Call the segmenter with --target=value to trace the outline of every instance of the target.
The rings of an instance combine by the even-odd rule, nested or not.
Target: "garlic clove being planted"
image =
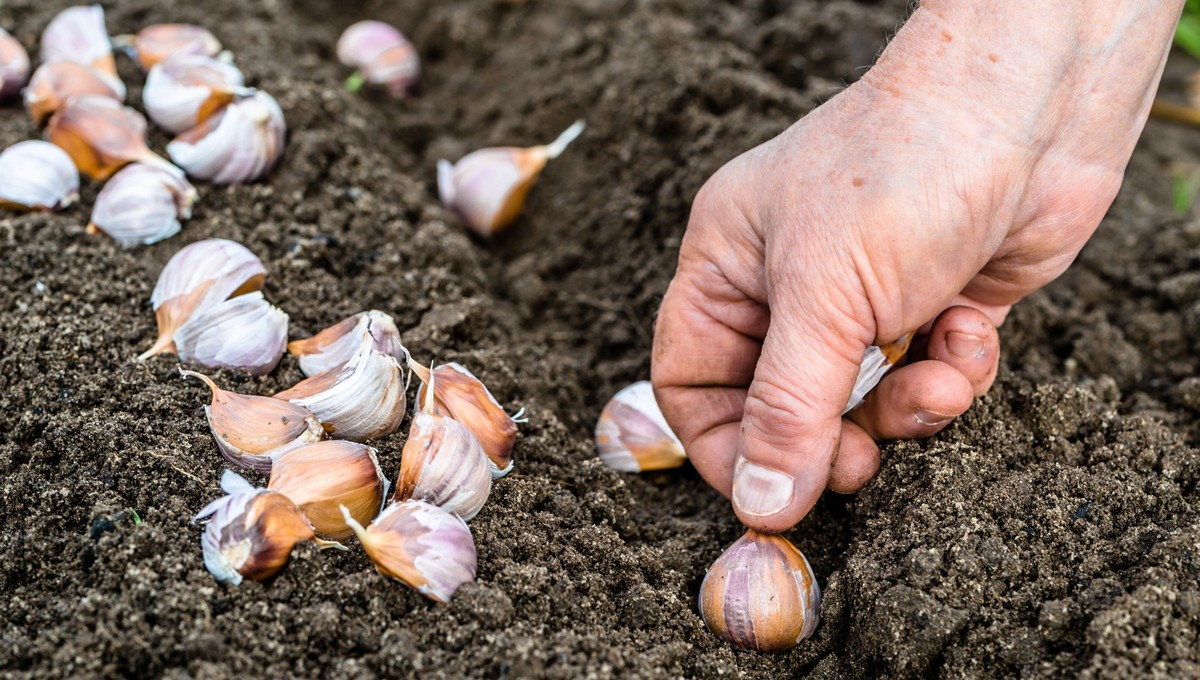
[[[17,95],[28,79],[31,66],[28,54],[20,42],[0,27],[0,100],[6,100]]]
[[[263,375],[274,369],[284,352],[286,345],[288,315],[266,301],[261,292],[257,291],[226,300],[206,309],[197,311],[173,335],[177,355],[181,361],[193,361],[209,367],[243,369],[252,375]]]
[[[328,440],[293,449],[276,457],[272,467],[268,489],[282,493],[296,504],[318,533],[333,540],[344,540],[355,533],[346,522],[340,508],[346,507],[353,518],[360,523],[368,523],[377,516],[382,508],[388,485],[380,467],[374,449],[363,444],[339,440]]]
[[[148,115],[153,122],[171,132],[180,133],[193,128],[220,110],[239,96],[251,94],[255,91],[245,87],[242,73],[234,66],[201,54],[185,54],[172,57],[150,69],[143,92],[143,101]]]
[[[601,461],[612,468],[624,472],[640,472],[680,467],[687,458],[681,442],[668,425],[657,404],[650,381],[640,381],[618,391],[603,409],[596,425],[595,440]]]
[[[117,90],[97,72],[87,66],[71,61],[46,62],[37,68],[24,91],[23,98],[27,110],[36,124],[42,126],[70,97],[87,96],[96,96],[105,97],[119,102],[122,98]]]
[[[108,81],[119,94],[119,98],[123,100],[126,93],[125,87],[117,75],[116,63],[112,53],[112,45],[105,24],[104,11],[100,5],[72,7],[61,12],[48,24],[41,37],[41,61],[46,62],[65,60],[75,62],[92,68]]]
[[[464,520],[431,504],[416,500],[390,504],[366,529],[343,509],[346,522],[355,532],[364,549],[382,575],[399,580],[435,601],[448,602],[460,585],[474,581],[477,567],[477,552],[470,530]]]
[[[206,383],[212,392],[212,403],[204,408],[210,429],[221,453],[231,464],[264,472],[270,471],[274,460],[283,454],[324,440],[325,432],[317,418],[304,407],[268,397],[244,395],[221,389],[209,376],[180,368],[180,374],[186,377],[195,377]]]
[[[128,163],[137,161],[169,168],[173,166],[150,150],[145,144],[146,122],[140,113],[108,97],[86,95],[71,98],[52,116],[46,129],[46,139],[67,151],[81,172],[96,180],[103,180]]]
[[[444,160],[438,162],[438,186],[440,198],[444,206],[456,213],[467,226],[481,236],[490,236],[504,229],[516,219],[530,190],[548,161],[557,157],[586,129],[583,120],[574,123],[551,144],[527,148],[507,147],[487,148],[473,152],[453,164]]]
[[[365,338],[369,336],[373,341],[373,347],[378,351],[404,361],[408,358],[407,351],[401,343],[399,332],[393,319],[385,313],[377,310],[370,310],[349,317],[309,338],[290,342],[288,346],[289,353],[298,357],[301,370],[308,377],[331,369],[340,368],[357,354]]]
[[[347,81],[347,90],[357,91],[364,81],[373,84],[385,85],[393,96],[401,97],[411,93],[419,79],[420,71],[420,62],[415,48],[399,30],[386,23],[378,21],[362,21],[347,27],[337,42],[337,56],[342,63],[358,70]]]
[[[283,114],[275,100],[265,92],[257,91],[252,95],[236,100],[206,119],[194,128],[183,133],[167,145],[168,156],[191,176],[218,184],[242,183],[250,182],[265,176],[281,157],[284,149],[286,130]]]
[[[141,163],[134,163],[117,172],[105,185],[97,197],[88,227],[88,233],[105,233],[125,248],[155,243],[170,237],[181,230],[180,220],[189,218],[197,194],[195,189],[185,180],[181,171],[172,174],[162,168]]]
[[[60,148],[47,142],[32,140],[17,143],[0,153],[0,206],[28,210],[51,211],[69,206],[79,198],[80,177],[70,157]]]
[[[813,633],[820,619],[820,589],[810,565],[801,552],[784,537],[750,530],[723,553],[709,569],[700,590],[699,603],[700,613],[711,631],[739,647],[772,653],[790,649]]]
[[[130,49],[143,70],[148,70],[174,56],[181,55],[197,55],[215,58],[222,51],[222,46],[218,39],[204,27],[192,24],[172,23],[148,25],[134,35],[117,37],[114,42]]]
[[[882,379],[886,373],[902,359],[908,350],[915,333],[910,333],[898,340],[881,346],[871,346],[866,349],[860,365],[860,371],[852,390],[852,393],[843,412],[847,413],[860,405],[867,395]]]
[[[330,548],[347,549],[342,544],[317,538],[312,527],[292,501],[280,493],[254,487],[234,472],[226,470],[221,481],[221,487],[228,495],[209,504],[196,515],[193,522],[209,517],[202,540],[205,566],[218,581],[238,585],[243,579],[264,580],[278,573],[286,563],[294,546],[302,541],[311,540],[322,549]]]

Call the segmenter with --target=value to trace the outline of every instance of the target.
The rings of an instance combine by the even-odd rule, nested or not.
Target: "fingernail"
[[[946,339],[947,348],[952,355],[959,359],[967,360],[976,358],[981,355],[983,348],[983,338],[978,336],[955,331],[952,331],[947,334]]]
[[[735,506],[742,513],[760,516],[769,516],[786,509],[793,499],[795,488],[794,479],[788,474],[739,458],[735,474],[732,493]]]
[[[920,409],[915,412],[915,419],[920,425],[931,427],[944,425],[950,422],[956,416]]]

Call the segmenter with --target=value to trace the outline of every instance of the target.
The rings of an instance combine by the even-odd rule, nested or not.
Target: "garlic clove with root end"
[[[548,161],[557,157],[585,130],[585,123],[581,120],[575,122],[551,144],[527,148],[507,147],[487,148],[473,152],[453,164],[443,160],[438,162],[438,186],[440,198],[444,206],[457,214],[467,226],[481,236],[490,236],[504,229],[516,219],[530,190]]]
[[[148,115],[153,122],[171,132],[180,133],[193,128],[219,111],[237,97],[251,94],[255,91],[245,87],[242,73],[234,66],[203,55],[187,54],[172,57],[150,69],[143,92],[143,101]]]
[[[72,61],[56,61],[44,63],[37,68],[24,91],[23,98],[27,111],[38,126],[43,126],[52,115],[59,110],[69,98],[84,96],[96,96],[108,98],[120,103],[122,97],[109,81],[89,67]]]
[[[209,504],[196,515],[193,522],[209,517],[202,539],[205,566],[218,581],[238,585],[243,579],[264,580],[278,573],[286,563],[294,546],[299,542],[311,540],[322,549],[330,548],[347,549],[339,543],[316,538],[314,530],[294,503],[282,494],[264,489],[255,488],[237,474],[227,470],[222,477],[221,486],[228,495]]]
[[[28,210],[50,211],[66,207],[75,202],[79,196],[80,177],[71,158],[60,148],[47,142],[32,140],[17,143],[0,153],[0,206]]]
[[[393,319],[385,313],[377,310],[370,310],[349,317],[309,338],[290,342],[288,346],[289,353],[298,357],[301,370],[305,375],[310,377],[331,369],[340,368],[357,354],[365,338],[370,337],[376,350],[406,362],[408,355],[401,342],[400,335]]]
[[[117,172],[104,186],[96,199],[88,228],[89,233],[105,233],[124,248],[151,244],[173,236],[181,230],[180,220],[189,218],[197,195],[195,188],[185,180],[182,172],[170,173],[159,166],[134,163]]]
[[[385,85],[393,96],[401,97],[409,94],[414,90],[420,76],[420,61],[414,46],[400,31],[388,24],[378,21],[362,21],[348,27],[339,38],[337,45],[337,56],[342,63],[358,70],[347,81],[347,90],[357,91],[364,81],[372,84]]]
[[[657,403],[650,381],[640,381],[619,390],[602,410],[595,429],[595,440],[601,461],[608,466],[619,471],[631,473],[677,468],[687,459],[681,442],[668,425]]]
[[[206,383],[212,392],[212,403],[204,408],[211,431],[221,453],[231,464],[264,472],[270,471],[274,460],[283,454],[324,440],[325,432],[317,418],[304,407],[268,397],[244,395],[221,389],[209,376],[180,368],[180,374],[186,377],[195,377]]]
[[[855,383],[850,397],[843,413],[847,413],[860,405],[867,395],[882,379],[886,373],[904,357],[908,350],[915,333],[910,333],[898,340],[881,346],[871,346],[866,349],[860,367],[860,371]]]
[[[366,529],[343,508],[345,521],[355,532],[364,549],[382,575],[399,580],[435,601],[448,602],[460,586],[475,580],[477,565],[477,552],[470,530],[464,520],[431,504],[419,501],[391,503]]]
[[[810,565],[802,553],[784,537],[750,530],[723,553],[709,569],[700,590],[699,603],[700,612],[710,630],[720,637],[740,647],[771,653],[786,651],[812,634],[820,619],[820,590]]]
[[[81,172],[96,180],[103,180],[128,163],[138,161],[172,170],[170,163],[150,151],[145,142],[147,123],[139,112],[107,97],[88,95],[70,98],[51,118],[46,130],[48,140],[67,151]]]
[[[31,65],[28,54],[22,45],[4,29],[0,27],[0,100],[6,100],[14,97],[19,94],[29,77]]]
[[[360,523],[368,523],[376,517],[382,508],[388,485],[380,467],[374,449],[363,444],[348,441],[330,440],[293,449],[277,456],[272,467],[268,489],[282,493],[296,504],[318,533],[333,540],[344,540],[355,533],[346,522],[340,508],[346,507],[353,518]]]
[[[286,128],[282,112],[275,100],[264,92],[258,91],[251,95],[237,100],[206,119],[194,128],[183,133],[166,146],[169,157],[191,176],[218,184],[245,183],[259,179],[266,175],[281,157],[285,146]]]
[[[274,369],[285,351],[287,334],[288,315],[266,301],[261,292],[257,291],[229,299],[193,314],[173,335],[177,355],[181,361],[193,361],[209,367],[243,369],[252,375],[264,375]]]
[[[110,39],[106,28],[103,8],[99,5],[72,7],[61,12],[48,24],[41,37],[41,61],[46,62],[65,60],[81,64],[93,69],[109,82],[123,100],[126,93],[125,87],[118,77]]]
[[[197,55],[208,57],[215,57],[222,51],[222,46],[218,39],[204,27],[192,24],[172,23],[148,25],[134,35],[117,36],[113,42],[131,51],[141,68],[146,71],[174,56]]]

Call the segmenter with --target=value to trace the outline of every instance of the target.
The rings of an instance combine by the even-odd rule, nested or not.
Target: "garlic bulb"
[[[382,575],[399,580],[435,601],[448,602],[460,585],[474,581],[477,567],[477,552],[471,533],[464,520],[433,505],[418,500],[390,504],[366,529],[343,509],[346,522],[355,532],[364,549]]]
[[[393,96],[405,96],[415,88],[420,75],[420,61],[414,47],[399,30],[388,24],[378,21],[361,21],[347,28],[337,42],[337,56],[342,63],[358,70],[347,81],[347,88],[353,92],[360,88],[363,81],[373,84],[386,85]]]
[[[866,396],[882,379],[891,368],[904,357],[908,350],[915,333],[910,333],[896,341],[880,346],[871,346],[866,349],[860,367],[860,371],[855,383],[850,397],[843,413],[847,413],[862,403]]]
[[[197,191],[185,180],[181,171],[173,173],[162,168],[141,163],[134,163],[117,172],[105,185],[97,197],[88,227],[88,233],[105,233],[125,248],[158,242],[178,233],[181,228],[180,220],[189,218]]]
[[[780,652],[791,648],[812,634],[820,619],[820,589],[807,559],[788,540],[779,535],[765,534],[750,530],[723,553],[709,569],[700,590],[699,607],[706,624],[718,636],[741,647],[766,652]]]
[[[186,377],[195,377],[206,383],[212,392],[212,403],[204,408],[209,426],[220,452],[231,464],[264,472],[271,470],[273,461],[283,454],[323,440],[326,433],[317,418],[304,407],[268,397],[239,394],[222,389],[207,376],[180,368],[180,374]]]
[[[356,521],[368,524],[382,509],[387,489],[387,482],[378,463],[375,450],[366,445],[347,441],[329,440],[290,450],[276,457],[267,488],[285,495],[296,504],[318,533],[334,540],[342,540],[353,535],[354,531],[346,522],[340,508],[345,506]]]
[[[526,148],[508,147],[486,148],[469,154],[453,164],[443,160],[438,162],[438,186],[440,198],[444,206],[456,213],[469,228],[482,236],[491,236],[508,226],[516,219],[530,190],[548,161],[557,157],[584,131],[584,121],[577,121],[550,144]]]
[[[107,97],[88,95],[70,98],[51,118],[46,130],[48,140],[67,151],[81,172],[96,180],[103,180],[128,163],[138,161],[171,169],[169,163],[149,150],[145,143],[146,121],[137,111]]]
[[[149,70],[156,65],[176,55],[198,55],[208,57],[216,57],[222,50],[221,42],[205,28],[197,25],[176,23],[151,24],[132,36],[120,36],[113,41],[130,49],[143,70]]]
[[[407,361],[407,352],[401,343],[399,332],[393,319],[385,313],[377,310],[370,310],[349,317],[309,338],[290,342],[288,346],[289,353],[298,357],[301,370],[308,377],[332,369],[339,368],[355,356],[366,337],[370,337],[376,350],[402,361]]]
[[[314,530],[293,502],[280,493],[255,488],[237,474],[226,470],[221,481],[221,487],[228,495],[209,504],[196,515],[193,522],[209,517],[202,540],[205,566],[218,581],[238,585],[245,578],[262,581],[276,574],[286,564],[294,545],[310,539],[322,549],[330,548],[347,549],[339,543],[316,538]]]
[[[396,358],[375,350],[371,338],[365,338],[354,358],[340,368],[331,369],[307,379],[274,396],[306,407],[314,413],[334,438],[361,442],[386,436],[399,428],[406,409],[407,377]]]
[[[0,100],[5,100],[17,95],[28,78],[30,70],[30,61],[27,53],[22,45],[4,29],[0,27]]]
[[[202,310],[197,310],[173,335],[177,355],[181,361],[194,361],[208,367],[244,369],[252,375],[263,375],[274,369],[284,352],[286,344],[288,316],[265,300],[261,292],[256,291],[234,297]]]
[[[119,99],[123,100],[126,93],[125,86],[118,77],[115,60],[112,53],[112,46],[105,24],[104,11],[100,5],[72,7],[61,12],[48,24],[41,37],[41,61],[46,62],[65,60],[88,66],[98,72],[119,94]]]
[[[682,465],[686,458],[682,443],[668,425],[658,406],[650,381],[640,381],[619,390],[603,409],[596,425],[595,440],[601,461],[610,467],[623,472],[639,472],[674,468]]]
[[[238,96],[251,94],[255,91],[245,87],[242,73],[234,66],[201,54],[182,54],[157,64],[150,69],[143,92],[143,101],[148,115],[153,122],[171,132],[180,133],[193,128],[220,110]]]
[[[71,61],[46,62],[37,68],[24,91],[24,104],[36,124],[42,126],[70,97],[87,96],[101,96],[120,102],[121,97],[117,90],[97,72],[87,66]]]
[[[167,146],[168,156],[191,176],[219,184],[250,182],[265,176],[283,154],[286,128],[282,112],[273,98],[264,92],[258,91],[251,95],[233,102],[192,129],[180,135]]]
[[[434,394],[438,410],[448,415],[471,432],[479,442],[488,459],[492,478],[504,477],[512,468],[512,452],[517,434],[517,424],[526,421],[520,418],[521,412],[514,417],[507,414],[483,383],[462,365],[453,362],[441,365],[431,370],[415,362],[409,358],[409,366],[423,383],[417,394],[417,402],[422,404],[427,386],[436,379]]]
[[[78,199],[80,180],[79,175],[72,160],[63,150],[52,144],[41,141],[23,141],[5,149],[0,155],[0,206],[22,209],[48,211],[66,207]]]

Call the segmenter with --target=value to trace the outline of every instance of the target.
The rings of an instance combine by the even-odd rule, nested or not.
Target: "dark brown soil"
[[[106,3],[114,34],[159,21],[203,22],[232,49],[251,82],[278,97],[291,129],[286,159],[266,184],[228,188],[207,187],[181,237],[129,253],[84,232],[85,206],[57,215],[3,215],[0,223],[0,676],[518,677],[578,678],[967,676],[1180,677],[1200,675],[1200,456],[1200,360],[1200,220],[1172,213],[1166,160],[1200,161],[1200,133],[1152,122],[1131,164],[1125,188],[1094,241],[1063,279],[1019,306],[1004,329],[1005,357],[997,385],[965,418],[933,440],[890,445],[881,477],[855,498],[829,497],[790,535],[809,556],[825,588],[825,621],[813,639],[777,658],[737,651],[707,633],[694,608],[704,569],[741,531],[726,504],[691,471],[628,477],[603,468],[592,455],[591,430],[596,413],[616,388],[647,375],[653,316],[672,271],[691,196],[719,164],[770,136],[858,76],[903,17],[907,2],[658,0],[326,2],[322,0],[137,0]],[[417,357],[461,361],[482,376],[505,405],[531,414],[516,450],[517,464],[472,526],[480,551],[480,579],[443,607],[379,576],[360,551],[330,554],[302,547],[274,582],[223,588],[204,570],[193,513],[214,497],[223,465],[203,422],[204,388],[178,377],[172,357],[131,361],[155,337],[148,297],[161,266],[183,244],[215,235],[241,241],[261,256],[271,272],[265,292],[291,316],[293,338],[372,306],[393,313]],[[437,203],[433,164],[488,144],[546,142],[579,116],[589,130],[542,178],[513,232],[488,244],[468,238]],[[421,93],[411,102],[345,92],[332,47],[342,27],[367,16],[391,21],[411,35],[425,59]],[[0,7],[0,21],[29,48],[63,1],[23,0]],[[227,388],[270,394],[301,377],[288,358],[270,377],[217,374]],[[0,147],[38,134],[17,106],[0,110]],[[385,468],[395,472],[403,437],[381,442]],[[1175,92],[1191,64],[1177,55],[1166,89]],[[126,59],[126,81],[141,81]]]

